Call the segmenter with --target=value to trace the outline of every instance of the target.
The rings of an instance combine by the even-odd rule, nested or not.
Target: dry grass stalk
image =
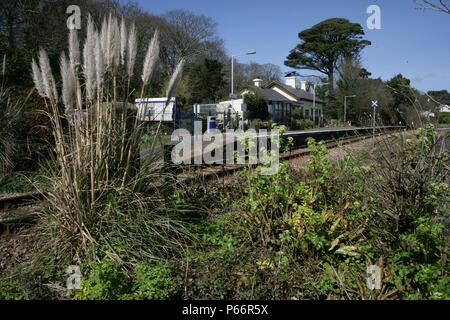
[[[144,61],[143,70],[141,78],[142,79],[143,87],[145,87],[148,83],[154,70],[159,57],[159,30],[156,30],[152,39],[149,44],[146,56]]]
[[[130,28],[128,40],[127,63],[127,74],[130,79],[133,75],[134,67],[136,59],[137,47],[137,38],[136,29],[134,24],[132,24]]]
[[[117,210],[128,210],[133,207],[137,214],[143,214],[150,202],[136,192],[135,187],[152,174],[139,166],[138,158],[142,137],[142,131],[134,107],[129,108],[127,101],[136,57],[137,39],[135,26],[131,25],[128,36],[125,22],[122,18],[120,26],[116,17],[109,15],[108,19],[104,18],[100,33],[96,28],[90,15],[87,22],[87,33],[83,48],[83,61],[79,61],[78,42],[76,34],[71,32],[69,36],[69,59],[62,53],[60,60],[60,67],[62,82],[62,98],[59,102],[55,83],[47,54],[43,49],[39,53],[39,65],[33,60],[32,65],[33,77],[37,91],[50,106],[55,142],[55,149],[58,168],[55,175],[48,177],[51,189],[48,193],[48,199],[53,208],[48,220],[66,245],[68,241],[75,246],[74,250],[81,255],[93,255],[91,247],[106,239],[102,230],[111,227],[111,223],[126,218],[118,215]],[[159,54],[159,35],[156,31],[145,60],[141,93],[147,84],[156,65]],[[157,222],[157,214],[153,218],[156,225],[149,225],[148,217],[140,217],[146,221],[145,228],[164,243],[164,235],[169,234],[174,230],[169,222]],[[118,79],[124,79],[125,96],[119,98],[118,89],[121,84]],[[175,88],[182,66],[171,82],[171,91]],[[125,44],[128,44],[126,68],[118,68],[119,63],[125,63]],[[67,118],[69,126],[64,128],[61,121],[63,117]],[[77,72],[78,65],[82,65],[82,74]],[[156,246],[145,250],[157,252]],[[61,102],[64,107],[64,115],[60,111]],[[84,84],[84,98],[81,90]]]
[[[181,59],[181,60],[178,64],[170,80],[166,93],[167,99],[166,107],[169,102],[170,102],[171,97],[172,97],[179,82],[181,78],[185,63],[185,59]]]
[[[127,31],[125,21],[123,17],[122,16],[120,27],[120,53],[121,65],[124,65],[125,63],[125,57],[127,41]]]
[[[69,44],[70,64],[73,69],[76,69],[80,63],[80,51],[79,46],[78,35],[77,30],[74,29],[69,31]]]
[[[95,81],[96,73],[94,53],[95,47],[96,36],[95,35],[95,29],[93,21],[91,16],[89,14],[87,25],[87,33],[86,40],[84,45],[83,54],[83,68],[85,85],[86,95],[87,99],[92,101],[94,99],[95,91]]]

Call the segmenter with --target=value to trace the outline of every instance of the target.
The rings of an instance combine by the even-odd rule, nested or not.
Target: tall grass
[[[8,92],[9,91],[0,86],[0,182],[12,171],[14,164],[14,160],[17,150],[17,143],[16,138],[17,128],[20,124],[21,118],[21,111],[22,109],[20,104],[12,102]]]
[[[4,54],[2,58],[0,81],[0,184],[4,178],[11,174],[14,169],[14,164],[17,159],[19,151],[19,135],[23,126],[23,114],[24,106],[30,95],[29,95],[24,99],[19,99],[15,98],[11,89],[5,87],[6,61],[6,54]]]
[[[43,97],[49,108],[55,142],[56,168],[48,175],[49,189],[46,194],[51,208],[43,218],[45,226],[55,250],[74,256],[98,259],[99,252],[116,258],[143,257],[157,259],[175,250],[186,235],[182,225],[165,204],[163,194],[167,177],[152,162],[141,168],[139,156],[143,132],[134,106],[128,103],[130,92],[138,91],[130,86],[136,59],[137,38],[135,26],[128,27],[123,18],[120,24],[116,17],[110,15],[104,19],[99,29],[90,16],[87,20],[87,34],[81,51],[76,30],[69,33],[69,52],[61,54],[60,69],[62,83],[60,96],[57,90],[47,54],[43,49],[39,53],[39,64],[33,61],[32,66],[34,83],[38,93]],[[141,98],[158,62],[159,52],[158,31],[149,44],[142,75]]]

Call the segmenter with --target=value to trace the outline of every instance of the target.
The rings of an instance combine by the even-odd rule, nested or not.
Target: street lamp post
[[[315,111],[316,109],[316,86],[321,86],[326,85],[329,83],[315,84],[314,82],[313,87],[313,114],[314,128],[316,125]]]
[[[344,124],[346,123],[347,105],[347,98],[355,98],[356,96],[357,95],[353,95],[349,96],[345,96],[344,99]]]
[[[231,94],[230,96],[233,101],[234,98],[234,62],[235,58],[239,56],[252,55],[256,54],[256,51],[250,51],[243,54],[232,55],[231,68]]]

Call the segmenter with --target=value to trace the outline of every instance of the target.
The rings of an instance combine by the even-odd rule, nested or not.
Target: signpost
[[[375,134],[376,120],[376,110],[379,106],[378,104],[378,100],[373,100],[371,103],[373,110],[373,138],[375,138]]]

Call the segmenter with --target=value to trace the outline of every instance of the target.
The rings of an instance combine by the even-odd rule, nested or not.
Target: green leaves
[[[182,286],[182,279],[178,276],[174,276],[170,267],[166,264],[163,263],[158,265],[138,264],[136,268],[136,278],[134,288],[134,297],[138,299],[146,299],[155,300],[172,299],[180,293]]]
[[[307,141],[310,152],[310,158],[308,162],[308,168],[313,177],[311,177],[315,180],[317,187],[321,188],[325,186],[328,180],[329,174],[329,162],[327,158],[327,150],[325,146],[323,140],[318,143],[312,138],[308,138]]]
[[[326,20],[310,28],[299,33],[299,39],[302,41],[290,53],[285,61],[285,65],[293,68],[315,70],[328,75],[332,80],[337,61],[342,57],[353,57],[358,55],[366,46],[371,45],[371,42],[363,39],[364,31],[360,24],[350,22],[349,20],[340,18],[336,18]]]
[[[224,69],[224,65],[217,60],[209,59],[204,59],[203,61],[193,65],[186,70],[186,80],[181,87],[181,92],[187,100],[188,104],[203,103],[212,103],[217,101],[226,95],[224,88],[226,84]]]
[[[138,263],[132,272],[125,272],[124,266],[105,258],[100,263],[92,265],[91,270],[87,278],[82,280],[82,287],[80,291],[74,293],[72,298],[83,300],[87,299],[90,300],[113,299],[122,300],[141,299],[168,299],[175,298],[179,293],[181,289],[181,277],[172,274],[171,268],[164,262],[156,264],[142,263]]]
[[[248,112],[248,119],[252,120],[254,119],[267,120],[269,117],[268,109],[267,104],[264,98],[264,97],[259,94],[253,93],[249,93],[251,94],[246,94],[244,97],[244,102],[247,106]]]
[[[388,89],[390,89],[391,93],[394,98],[395,102],[395,106],[397,107],[401,105],[410,105],[415,101],[414,92],[410,85],[411,81],[407,78],[402,75],[403,74],[399,74],[387,82]]]

